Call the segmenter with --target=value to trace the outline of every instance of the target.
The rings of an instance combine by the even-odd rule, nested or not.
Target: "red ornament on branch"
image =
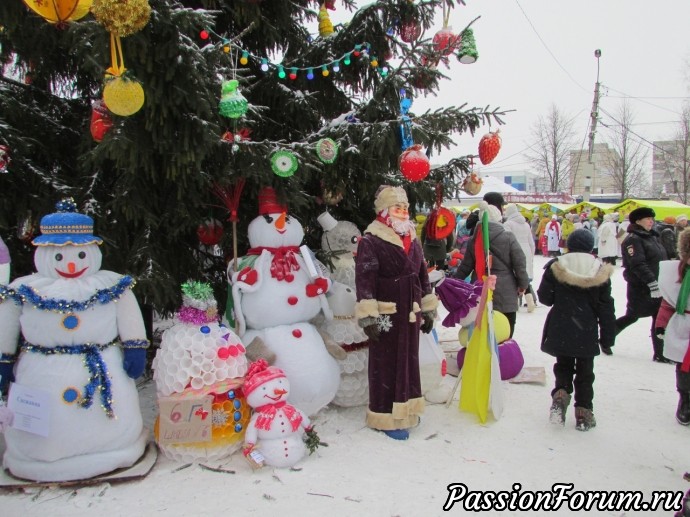
[[[460,36],[453,33],[452,28],[448,27],[444,27],[433,36],[433,46],[435,52],[444,56],[450,55],[459,45],[461,40]]]
[[[110,116],[109,111],[102,100],[97,100],[93,103],[90,127],[90,131],[93,138],[96,142],[101,142],[104,136],[109,132],[113,125],[112,120]]]
[[[407,43],[412,43],[416,41],[420,36],[422,32],[422,27],[417,18],[416,17],[412,17],[409,19],[401,22],[399,32],[401,40]]]
[[[213,246],[219,243],[224,233],[224,230],[221,222],[215,219],[211,219],[206,221],[198,226],[197,231],[197,235],[202,245],[209,246]]]
[[[399,167],[402,174],[409,180],[413,182],[421,181],[429,174],[430,168],[430,162],[427,156],[422,150],[422,146],[418,144],[413,145],[402,153],[399,160]]]
[[[482,137],[479,143],[478,151],[480,160],[483,165],[488,165],[495,159],[501,147],[501,138],[498,134],[500,130],[497,129],[495,132],[489,132]]]

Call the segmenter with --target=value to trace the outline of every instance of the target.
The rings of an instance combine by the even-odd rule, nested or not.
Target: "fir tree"
[[[99,144],[93,141],[89,128],[92,104],[101,98],[105,71],[110,64],[110,34],[91,15],[57,28],[35,14],[19,0],[0,1],[0,56],[4,64],[0,78],[0,144],[8,146],[12,160],[7,174],[0,175],[3,202],[0,208],[0,228],[13,256],[13,277],[32,272],[30,236],[38,232],[38,220],[62,197],[73,196],[80,208],[95,218],[97,234],[105,239],[103,268],[132,275],[139,281],[135,291],[141,303],[166,313],[179,306],[179,284],[189,279],[213,282],[219,300],[226,299],[225,263],[232,253],[232,234],[228,211],[213,189],[233,187],[240,178],[246,182],[240,200],[237,234],[240,255],[246,250],[246,226],[257,213],[257,194],[262,186],[274,186],[289,202],[291,214],[301,220],[313,248],[320,242],[316,216],[327,208],[338,219],[350,220],[363,228],[373,217],[373,196],[379,184],[403,184],[414,206],[433,205],[437,183],[452,192],[468,172],[469,160],[464,155],[434,168],[424,181],[409,183],[397,170],[400,153],[401,92],[433,94],[444,74],[427,63],[449,58],[435,54],[427,33],[410,45],[399,40],[399,24],[414,18],[426,31],[441,8],[443,0],[413,3],[408,0],[378,1],[356,11],[351,0],[337,0],[338,8],[352,10],[352,20],[329,37],[313,37],[305,27],[315,22],[320,7],[315,1],[150,0],[151,19],[142,31],[121,39],[126,72],[142,83],[146,98],[142,110],[128,117],[112,116],[114,125]],[[453,136],[489,123],[503,124],[499,110],[450,106],[428,113],[410,113],[412,138],[432,154],[453,146]],[[241,119],[227,119],[218,110],[223,82],[234,77],[250,107]],[[207,219],[223,220],[226,230],[221,246],[226,256],[217,256],[200,244],[195,230]],[[270,158],[278,150],[291,151],[300,163],[295,175],[283,179],[273,172]],[[339,144],[339,155],[331,165],[320,160],[314,149],[318,141],[329,137]],[[363,51],[347,65],[342,60],[336,73],[332,62],[355,49]],[[250,130],[249,140],[225,141],[224,134]],[[337,204],[325,204],[329,192],[343,196]],[[279,78],[277,64],[282,64],[287,77]],[[329,75],[324,78],[320,65],[327,63]],[[267,72],[261,71],[262,58],[270,64]],[[307,68],[313,67],[314,79],[307,78]],[[207,40],[200,37],[202,30],[211,34]],[[288,75],[298,68],[295,80]],[[247,65],[238,61],[244,53]]]

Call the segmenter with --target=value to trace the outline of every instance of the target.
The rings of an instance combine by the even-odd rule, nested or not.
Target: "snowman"
[[[34,262],[37,273],[14,280],[8,287],[0,286],[0,370],[4,378],[12,372],[12,362],[16,381],[10,392],[19,389],[45,402],[47,409],[45,428],[28,430],[19,429],[17,419],[5,433],[6,449],[3,465],[15,476],[36,481],[52,481],[84,479],[134,464],[144,453],[148,431],[143,428],[137,389],[134,380],[144,371],[148,344],[140,310],[131,289],[135,282],[131,277],[100,269],[102,257],[99,247],[103,240],[93,235],[93,219],[77,212],[73,199],[57,203],[57,212],[43,217],[40,226],[42,234],[32,241],[36,247]]]
[[[330,319],[320,316],[314,320],[315,324],[331,339],[345,351],[345,358],[337,360],[341,373],[340,386],[333,400],[334,404],[343,407],[350,407],[366,405],[369,399],[368,365],[369,347],[368,338],[358,323],[355,314],[356,297],[355,290],[347,285],[334,281],[327,295],[327,299],[334,318]]]
[[[355,256],[358,242],[361,238],[361,233],[354,223],[347,221],[336,221],[329,212],[324,212],[317,217],[317,220],[324,231],[321,241],[322,250],[333,253],[332,259],[333,269],[331,276],[332,280],[339,282],[355,290]]]
[[[171,405],[182,400],[193,398],[212,397],[211,412],[211,440],[182,443],[160,443],[160,416],[154,430],[159,446],[166,456],[180,462],[216,461],[228,456],[240,448],[245,429],[249,419],[250,411],[240,389],[248,366],[244,347],[237,335],[218,321],[217,305],[210,285],[197,282],[188,282],[182,285],[183,305],[176,314],[175,323],[164,331],[159,349],[153,361],[154,378],[159,399],[171,401]]]
[[[10,273],[10,258],[9,251],[4,241],[0,237],[0,285],[4,285],[9,283]]]
[[[251,364],[245,379],[244,390],[248,403],[254,410],[245,435],[245,446],[243,451],[246,456],[252,453],[256,447],[260,451],[264,464],[276,467],[292,467],[305,456],[306,448],[302,432],[311,430],[309,419],[303,411],[286,402],[290,394],[290,383],[281,369],[267,365],[266,360],[260,359]]]
[[[232,289],[234,311],[239,334],[245,342],[251,342],[256,336],[262,340],[266,348],[276,356],[275,366],[283,370],[290,379],[292,387],[290,401],[312,416],[332,401],[338,389],[340,377],[339,367],[318,330],[310,321],[322,311],[328,316],[332,316],[325,295],[331,282],[323,277],[308,250],[306,256],[302,254],[299,247],[304,236],[303,228],[299,221],[287,215],[287,206],[278,202],[275,191],[268,186],[259,193],[259,216],[248,225],[248,236],[251,247],[247,256],[241,258],[236,270],[233,262],[228,268]]]

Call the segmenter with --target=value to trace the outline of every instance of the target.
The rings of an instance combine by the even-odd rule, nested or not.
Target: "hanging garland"
[[[371,45],[366,42],[355,45],[353,49],[332,60],[310,66],[296,67],[292,66],[288,63],[273,63],[266,58],[254,55],[236,43],[237,37],[231,40],[223,37],[210,29],[200,30],[200,39],[207,40],[212,36],[220,40],[224,53],[229,53],[232,48],[240,53],[239,63],[243,66],[247,66],[250,60],[259,64],[260,69],[264,72],[274,71],[280,79],[296,80],[300,74],[306,73],[306,79],[311,80],[316,77],[316,73],[320,73],[324,77],[328,77],[331,72],[338,73],[341,69],[342,65],[349,66],[354,58],[362,57],[368,58],[370,66],[376,69],[382,77],[387,77],[389,70],[386,65],[381,65],[377,57],[372,52]]]

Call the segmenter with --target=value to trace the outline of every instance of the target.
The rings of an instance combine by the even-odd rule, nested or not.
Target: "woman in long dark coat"
[[[585,431],[596,425],[593,413],[594,356],[599,355],[599,342],[603,346],[609,346],[615,341],[615,326],[614,303],[611,293],[611,278],[613,266],[603,263],[591,254],[595,242],[590,230],[579,229],[572,232],[567,242],[568,253],[548,263],[538,289],[539,300],[545,305],[552,307],[545,321],[541,345],[542,351],[557,358],[554,365],[555,385],[552,393],[551,422],[564,424],[566,410],[574,391],[577,429]]]

